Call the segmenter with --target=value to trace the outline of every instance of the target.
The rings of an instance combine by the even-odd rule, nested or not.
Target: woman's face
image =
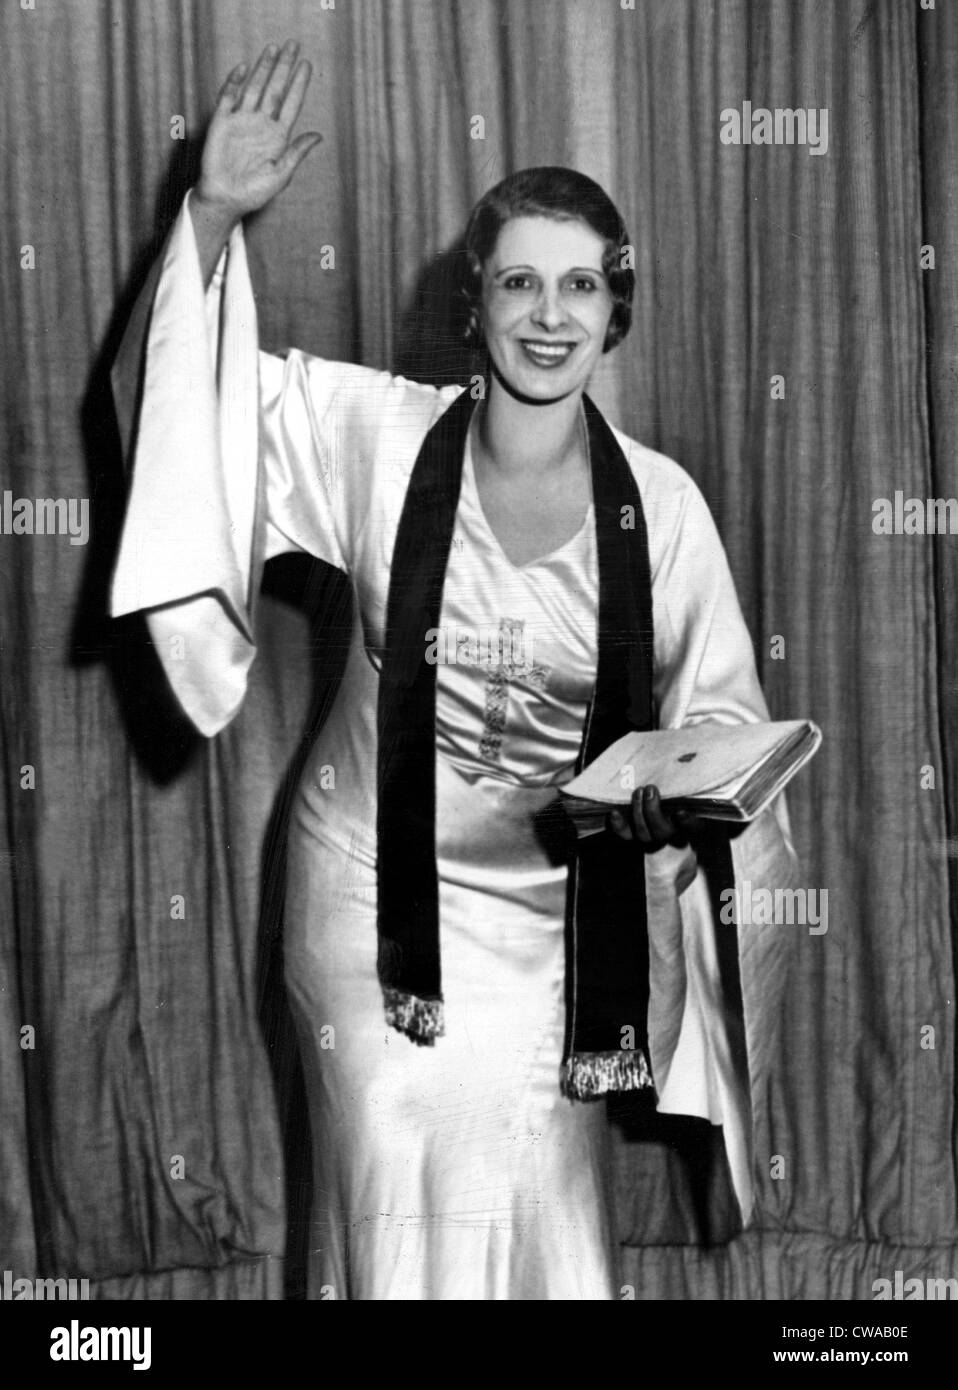
[[[539,401],[558,399],[585,387],[602,351],[614,304],[602,266],[604,242],[587,224],[579,220],[558,221],[544,216],[517,216],[501,228],[495,248],[483,267],[482,324],[493,365],[515,393]]]

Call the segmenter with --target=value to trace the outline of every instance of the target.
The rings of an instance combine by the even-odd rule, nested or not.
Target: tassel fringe
[[[591,1100],[608,1093],[639,1090],[652,1087],[654,1083],[645,1054],[638,1050],[619,1049],[610,1051],[574,1053],[563,1063],[560,1082],[562,1093],[570,1099]]]
[[[384,990],[385,1014],[387,1023],[419,1045],[433,1046],[436,1038],[445,1034],[442,1000],[425,1000],[413,995],[387,986]]]

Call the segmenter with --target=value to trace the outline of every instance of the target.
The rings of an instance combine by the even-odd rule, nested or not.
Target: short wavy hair
[[[630,266],[623,267],[623,251],[631,245],[619,210],[600,186],[581,172],[560,166],[538,166],[515,172],[486,192],[473,209],[465,233],[460,290],[466,315],[464,336],[468,345],[477,349],[483,344],[479,310],[482,299],[482,268],[492,254],[504,224],[519,216],[541,216],[560,220],[582,220],[605,242],[602,265],[614,304],[602,352],[608,352],[624,339],[631,325],[635,278]]]

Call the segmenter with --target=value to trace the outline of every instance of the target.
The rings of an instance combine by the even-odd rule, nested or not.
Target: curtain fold
[[[678,460],[704,488],[728,550],[773,717],[814,717],[825,746],[788,796],[807,888],[828,891],[828,932],[796,940],[779,1057],[759,1138],[759,1228],[737,1238],[721,1147],[707,1131],[623,1105],[611,1110],[624,1275],[641,1297],[868,1298],[876,1277],[953,1274],[958,1228],[955,1159],[955,923],[958,804],[958,569],[952,537],[874,533],[876,498],[958,496],[957,23],[953,9],[882,0],[635,0],[368,0],[214,0],[59,0],[1,13],[4,220],[0,224],[0,314],[11,348],[3,378],[2,486],[14,497],[88,499],[90,539],[0,534],[0,915],[0,1250],[16,1272],[93,1278],[104,1297],[280,1297],[289,1211],[292,1261],[307,1236],[302,1104],[279,980],[284,824],[291,785],[342,665],[344,593],[321,566],[274,564],[257,621],[260,652],[242,715],[214,744],[193,737],[172,705],[140,620],[107,623],[104,603],[124,497],[106,373],[138,284],[196,170],[204,120],[224,73],[272,39],[296,36],[316,69],[301,125],[324,134],[291,188],[247,229],[263,340],[439,381],[467,380],[475,366],[447,310],[451,260],[473,201],[505,173],[530,164],[570,164],[602,182],[622,209],[634,243],[637,292],[632,334],[600,367],[592,394],[621,428]],[[722,144],[722,112],[744,106],[827,111],[828,147]]]

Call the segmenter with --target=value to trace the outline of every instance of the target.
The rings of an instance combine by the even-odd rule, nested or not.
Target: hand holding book
[[[645,851],[653,852],[668,844],[685,845],[692,834],[701,828],[703,818],[673,802],[664,807],[659,790],[656,786],[648,784],[638,788],[632,793],[631,804],[613,808],[607,812],[607,826],[622,839],[636,839]],[[567,805],[567,809],[575,822],[579,838],[593,832],[592,828],[583,830],[574,812]]]
[[[635,836],[647,844],[662,843],[693,828],[688,816],[745,824],[756,817],[770,804],[801,767],[814,755],[821,742],[821,732],[808,720],[730,725],[706,722],[678,729],[628,734],[607,749],[598,759],[560,790],[566,810],[581,836],[602,832],[611,815],[631,807]],[[611,826],[623,835],[622,821]]]

